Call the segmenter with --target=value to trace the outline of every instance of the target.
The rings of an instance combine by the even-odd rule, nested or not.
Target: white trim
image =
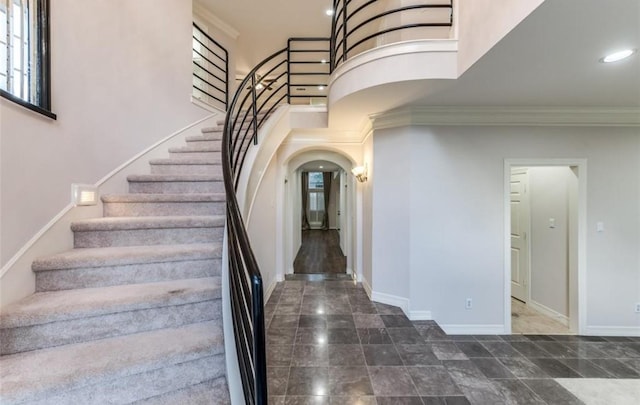
[[[582,334],[589,336],[627,336],[640,337],[640,326],[617,327],[615,326],[599,326],[589,326],[585,328],[585,332]]]
[[[507,329],[506,329],[505,325],[496,324],[492,325],[477,325],[455,324],[445,324],[440,326],[447,334],[452,335],[495,335],[504,334]]]
[[[607,126],[620,127],[640,127],[640,108],[593,108],[589,107],[563,108],[516,107],[437,107],[418,106],[403,108],[383,113],[369,115],[375,130],[405,126],[453,125],[472,126],[553,126],[598,127]]]
[[[513,159],[509,158],[504,160],[503,180],[504,242],[503,250],[504,274],[503,284],[504,290],[504,327],[505,333],[511,333],[511,266],[510,249],[511,245],[510,236],[510,182],[512,166],[572,166],[578,168],[578,196],[577,251],[578,261],[577,265],[578,323],[578,334],[585,334],[587,326],[587,250],[586,246],[587,232],[587,159],[562,158],[546,159]],[[573,312],[570,306],[569,313]]]
[[[409,313],[409,299],[407,298],[393,295],[374,291],[372,291],[371,300],[377,302],[398,307],[401,308],[404,313],[408,315]]]
[[[46,233],[62,218],[75,207],[70,203],[65,207],[44,226],[28,241],[17,251],[14,255],[0,270],[0,279],[4,276],[29,249]]]
[[[224,114],[225,112],[221,110],[216,107],[209,104],[200,99],[197,98],[192,95],[191,96],[191,103],[201,108],[214,114]]]
[[[409,314],[408,318],[413,321],[424,320],[433,320],[433,319],[431,311],[410,311]]]
[[[563,324],[565,326],[569,327],[569,317],[558,312],[542,304],[530,299],[527,305],[532,309]]]
[[[222,31],[233,39],[237,39],[239,35],[238,31],[230,25],[215,15],[209,10],[198,2],[193,2],[193,14],[198,17],[204,20],[205,22]]]
[[[4,276],[28,250],[62,218],[74,208],[73,204],[68,204],[30,239],[22,246],[0,270],[0,279]],[[96,182],[93,186],[99,187],[111,178],[149,152],[178,135],[191,128],[198,125],[207,120],[213,118],[216,114],[212,114],[182,128],[148,147],[125,162]]]
[[[338,66],[333,73],[328,87],[330,92],[332,85],[341,77],[347,73],[363,65],[385,58],[408,54],[430,53],[445,52],[449,53],[458,51],[458,41],[454,39],[420,39],[416,40],[411,40],[379,46],[361,53],[348,59],[348,60]]]

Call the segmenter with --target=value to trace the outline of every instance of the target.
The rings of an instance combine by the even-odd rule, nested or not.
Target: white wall
[[[275,235],[275,231],[277,226],[276,217],[276,204],[277,194],[276,192],[277,164],[274,159],[265,170],[261,185],[257,191],[255,199],[253,213],[250,220],[247,225],[247,229],[253,251],[260,268],[262,274],[265,293],[268,293],[276,281],[279,270],[276,265],[276,261],[277,241]]]
[[[146,147],[205,115],[206,111],[191,105],[191,31],[192,15],[190,2],[175,0],[159,2],[151,0],[95,0],[87,3],[70,0],[56,0],[51,7],[52,107],[59,118],[54,122],[1,99],[0,151],[1,193],[0,214],[2,218],[0,264],[5,264],[31,237],[68,204],[71,183],[93,183]]]
[[[367,163],[368,173],[368,181],[364,183],[356,182],[356,186],[362,191],[358,193],[358,199],[357,204],[362,207],[357,212],[362,212],[362,218],[357,218],[358,230],[362,235],[362,245],[358,246],[359,258],[359,268],[362,272],[362,281],[369,295],[373,279],[372,252],[373,218],[373,194],[376,174],[375,171],[373,147],[373,135],[369,133],[363,144],[363,163]]]
[[[587,239],[586,281],[587,325],[589,331],[616,330],[627,327],[630,333],[640,333],[638,316],[632,310],[640,295],[640,139],[637,128],[497,127],[441,127],[399,128],[374,131],[375,185],[372,201],[373,263],[373,290],[404,295],[410,299],[411,311],[430,311],[434,319],[452,330],[471,325],[476,330],[500,330],[504,325],[504,173],[504,158],[578,158],[587,160]],[[605,233],[596,233],[597,221],[605,222]],[[473,310],[465,310],[465,298],[473,298]],[[397,197],[410,189],[409,200]],[[411,178],[409,186],[405,185],[407,176]]]
[[[564,316],[569,316],[569,298],[568,294],[569,284],[569,214],[570,210],[569,199],[569,187],[575,176],[569,167],[531,167],[527,169],[529,174],[531,218],[531,265],[530,269],[531,287],[531,298],[534,302],[542,305]],[[554,219],[554,226],[549,222]]]
[[[410,227],[412,220],[410,211],[412,206],[411,199],[410,177],[412,161],[406,157],[411,155],[412,147],[406,129],[393,129],[374,132],[373,139],[373,152],[376,167],[375,178],[375,187],[372,194],[373,219],[372,250],[372,287],[375,292],[395,297],[409,297],[409,292],[411,260],[410,251],[411,232]]]

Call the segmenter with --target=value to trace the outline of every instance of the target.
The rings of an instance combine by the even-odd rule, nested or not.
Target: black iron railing
[[[252,251],[236,194],[239,180],[250,145],[258,143],[258,130],[274,110],[285,103],[312,104],[325,99],[329,73],[329,39],[321,38],[298,39],[294,38],[289,40],[287,47],[271,55],[252,70],[241,82],[227,110],[222,141],[222,164],[227,200],[227,235],[232,313],[239,365],[246,403],[259,405],[267,404],[265,329],[263,306],[263,284],[258,264]]]
[[[193,47],[192,51],[193,71],[193,97],[222,110],[226,111],[228,106],[229,80],[229,68],[228,51],[220,44],[201,29],[197,24],[193,23]]]
[[[452,0],[414,0],[411,4],[403,1],[404,5],[392,6],[386,1],[380,0],[334,0],[333,6],[334,14],[332,22],[331,49],[331,66],[332,70],[352,56],[384,44],[399,42],[407,39],[434,38],[434,33],[424,31],[439,27],[451,27],[453,22],[453,7]]]

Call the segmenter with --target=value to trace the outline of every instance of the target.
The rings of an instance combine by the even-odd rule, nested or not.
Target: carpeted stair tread
[[[0,315],[0,328],[4,329],[42,324],[47,323],[157,307],[161,307],[206,301],[221,298],[221,282],[219,277],[207,277],[209,278],[178,280],[140,284],[136,284],[36,293],[6,307]]]
[[[201,193],[179,194],[147,194],[131,193],[129,194],[119,194],[103,195],[101,198],[102,202],[109,203],[129,203],[152,202],[221,202],[226,201],[226,195],[223,193]]]
[[[36,259],[31,266],[34,272],[91,267],[103,267],[123,265],[131,265],[147,263],[161,263],[188,260],[200,260],[220,258],[222,254],[222,248],[220,244],[186,244],[182,245],[163,245],[92,248],[73,249],[68,251]]]
[[[52,395],[96,384],[108,384],[117,379],[220,354],[224,351],[222,328],[214,322],[205,322],[172,329],[166,329],[75,344],[5,356],[2,358],[0,394],[3,404],[10,404],[42,400]]]
[[[201,158],[194,158],[182,157],[180,158],[165,158],[153,159],[149,161],[149,164],[154,165],[220,165],[220,159],[215,159],[207,158],[209,159]]]
[[[131,182],[200,182],[223,181],[223,176],[214,174],[210,175],[194,174],[145,174],[141,175],[128,175],[127,180]]]
[[[227,383],[225,378],[218,378],[220,379],[206,381],[202,383],[188,387],[159,396],[140,401],[134,403],[134,405],[208,405],[214,404],[219,405],[227,405],[231,404]]]
[[[224,216],[151,216],[147,217],[114,217],[98,218],[76,221],[71,224],[71,230],[75,232],[90,231],[102,231],[125,230],[176,228],[196,228],[219,227],[224,226],[225,219]]]
[[[221,152],[221,144],[215,145],[193,146],[172,147],[168,149],[170,153],[185,153],[208,152]]]

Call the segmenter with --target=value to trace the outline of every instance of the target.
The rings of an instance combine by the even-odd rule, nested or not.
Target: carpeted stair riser
[[[224,184],[220,175],[220,180],[212,178],[208,180],[197,179],[196,177],[190,180],[187,175],[182,181],[177,176],[155,176],[148,175],[144,176],[129,177],[129,193],[157,194],[170,194],[193,193],[224,193]],[[163,177],[167,177],[167,180],[162,180]]]
[[[65,405],[88,404],[107,404],[121,405],[135,403],[196,385],[211,379],[221,379],[225,377],[226,370],[224,353],[218,355],[205,357],[128,376],[109,380],[67,391],[59,391],[35,401],[28,401],[28,405]],[[3,405],[26,404],[23,402],[3,402]],[[184,405],[176,403],[175,405]]]
[[[213,163],[193,164],[180,164],[177,158],[175,162],[159,164],[150,163],[151,173],[154,174],[185,174],[218,175],[222,175],[222,165]]]
[[[224,215],[226,204],[224,201],[206,201],[204,202],[111,202],[103,204],[103,214],[105,217],[142,216],[155,216],[194,215],[200,216],[209,215]]]
[[[224,345],[221,326],[215,321],[184,326],[179,328],[154,331],[4,356],[0,374],[2,381],[0,396],[3,405],[25,403],[59,404],[95,404],[128,403],[158,395],[220,377],[225,372]],[[186,380],[183,375],[191,375]]]
[[[183,279],[219,276],[221,272],[221,259],[192,260],[186,260],[156,263],[145,263],[100,267],[93,267],[40,271],[36,271],[36,292],[66,290],[71,289],[101,287]]]
[[[209,380],[199,384],[188,387],[182,389],[158,396],[133,403],[136,405],[176,405],[180,404],[191,405],[209,405],[213,404],[220,405],[231,405],[227,383],[225,378],[219,378],[215,380]]]
[[[220,152],[213,152],[199,151],[197,152],[170,152],[168,157],[177,159],[188,158],[203,159],[210,160],[215,157],[220,155]]]
[[[221,312],[221,302],[218,298],[200,302],[130,311],[110,314],[88,318],[83,318],[24,327],[5,329],[0,329],[0,354],[5,355],[52,347],[101,339],[167,328],[175,328],[185,325],[219,319]]]

